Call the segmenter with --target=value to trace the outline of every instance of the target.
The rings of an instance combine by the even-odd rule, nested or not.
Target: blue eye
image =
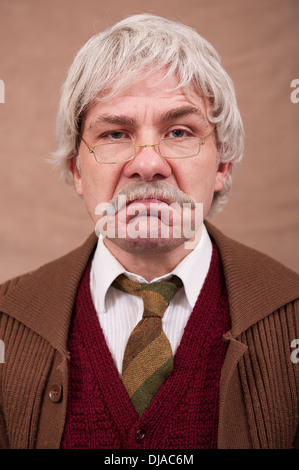
[[[123,132],[115,131],[116,132],[111,132],[110,135],[112,139],[118,140],[123,138]]]
[[[181,138],[186,136],[186,131],[182,129],[175,129],[171,131],[171,136],[175,138]]]

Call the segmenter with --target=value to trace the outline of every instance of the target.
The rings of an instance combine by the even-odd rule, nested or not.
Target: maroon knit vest
[[[68,341],[68,349],[70,353],[69,389],[66,420],[60,448],[157,449],[176,449],[217,448],[217,441],[219,389],[220,374],[226,351],[226,343],[223,338],[223,334],[230,329],[229,307],[219,254],[214,244],[211,265],[198,299],[187,324],[180,344],[174,357],[174,366],[172,372],[144,413],[138,417],[123,386],[107,345],[92,301],[89,284],[90,272],[90,264],[86,269],[80,285]]]

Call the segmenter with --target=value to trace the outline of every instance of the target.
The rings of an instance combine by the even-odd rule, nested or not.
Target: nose
[[[171,167],[168,161],[163,157],[159,154],[158,150],[157,145],[153,144],[146,144],[144,145],[137,145],[136,155],[134,159],[127,163],[124,169],[124,175],[129,178],[132,178],[144,181],[151,181],[164,179],[169,177],[172,172]]]

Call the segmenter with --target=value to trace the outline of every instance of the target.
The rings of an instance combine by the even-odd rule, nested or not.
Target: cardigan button
[[[136,442],[140,442],[145,438],[146,434],[146,433],[143,429],[139,429],[136,433],[135,436]]]
[[[51,387],[51,388],[49,392],[49,396],[50,400],[54,403],[56,403],[60,401],[62,396],[62,386],[55,384]]]

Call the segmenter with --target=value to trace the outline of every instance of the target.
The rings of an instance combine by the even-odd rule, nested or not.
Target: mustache
[[[135,200],[150,199],[154,199],[161,200],[170,204],[175,203],[182,205],[186,203],[190,204],[192,209],[196,207],[196,200],[179,189],[167,183],[159,181],[152,181],[150,182],[135,182],[125,185],[109,202],[113,207],[115,211],[119,210],[126,206],[129,203]]]

